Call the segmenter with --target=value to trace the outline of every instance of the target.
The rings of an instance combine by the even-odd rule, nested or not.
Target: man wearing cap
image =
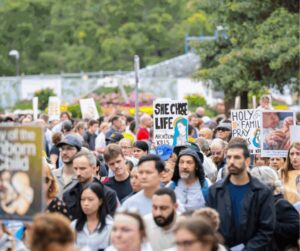
[[[114,132],[114,134],[113,132],[109,138],[106,138],[106,145],[108,145],[112,143],[120,143],[118,142],[124,138],[124,137],[121,133],[117,132]]]
[[[65,137],[61,142],[57,144],[57,146],[60,150],[60,152],[61,158],[64,164],[62,168],[53,170],[53,173],[57,180],[59,185],[59,194],[58,196],[61,200],[63,192],[67,189],[72,182],[72,180],[76,180],[76,178],[72,163],[73,158],[77,152],[81,151],[82,144],[80,138],[74,134],[69,134],[65,136]]]
[[[205,206],[205,200],[208,194],[208,187],[210,184],[209,180],[205,178],[204,168],[202,164],[203,158],[203,154],[195,151],[191,149],[187,148],[179,152],[177,161],[175,167],[173,179],[176,185],[175,192],[176,196],[179,201],[181,207],[186,211],[194,210]]]
[[[109,139],[112,134],[117,132],[121,133],[121,132],[123,125],[122,121],[120,117],[120,116],[115,115],[117,116],[113,116],[110,121],[111,122],[111,126],[107,132],[106,131],[105,138],[108,139]]]
[[[215,138],[219,138],[225,141],[229,142],[231,138],[231,129],[232,131],[231,122],[228,120],[224,120],[219,123],[220,124],[216,127],[215,132]]]

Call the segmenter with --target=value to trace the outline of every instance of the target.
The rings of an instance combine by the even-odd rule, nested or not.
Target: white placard
[[[32,101],[33,113],[33,120],[36,121],[38,116],[38,97],[34,97]]]
[[[87,99],[80,99],[80,106],[83,120],[84,119],[89,119],[87,120],[93,119],[97,119],[99,118],[99,114],[97,109],[96,106],[95,102],[93,98],[89,98]]]
[[[241,109],[237,110],[231,110],[232,132],[232,137],[241,137],[247,140],[249,149],[252,154],[256,154],[260,153],[260,131],[261,125],[260,127],[261,119],[261,110],[255,109]]]
[[[57,97],[49,97],[48,104],[48,111],[49,121],[58,120],[59,120],[60,116],[60,99]]]
[[[163,144],[167,144],[172,146],[185,145],[188,143],[188,121],[187,117],[188,109],[188,105],[186,101],[182,101],[165,99],[161,99],[159,100],[155,100],[153,105],[154,129],[154,141],[156,146]]]

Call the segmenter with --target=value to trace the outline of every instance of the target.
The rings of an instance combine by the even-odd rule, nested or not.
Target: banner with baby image
[[[160,99],[154,101],[153,108],[154,130],[154,142],[156,146],[160,145],[165,144],[172,146],[186,145],[188,142],[188,118],[187,120],[188,105],[186,101],[181,101],[166,99]]]
[[[261,136],[261,143],[262,141],[261,148],[261,153],[262,157],[287,157],[287,153],[290,145],[290,127],[294,125],[296,120],[295,117],[295,113],[291,111],[266,110],[265,110],[262,111],[261,122],[262,127]]]
[[[255,109],[240,109],[238,110],[231,110],[232,132],[232,137],[240,137],[245,139],[248,143],[248,147],[251,153],[252,154],[256,154],[260,153],[260,138],[261,110]]]
[[[93,119],[97,119],[99,118],[99,114],[96,105],[95,100],[92,98],[88,98],[84,99],[80,99],[79,101],[80,103],[80,107],[83,120],[84,119],[89,119],[87,120]]]
[[[43,143],[43,130],[41,127],[21,126],[1,126],[0,129],[0,219],[19,220],[27,221],[32,219],[33,215],[37,213],[43,211],[42,167]]]

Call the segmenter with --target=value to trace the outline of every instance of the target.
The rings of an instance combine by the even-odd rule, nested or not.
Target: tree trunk
[[[225,98],[224,97],[225,110],[225,114],[227,118],[230,118],[230,110],[234,108],[235,99],[235,95],[229,92],[224,91],[226,92],[224,92]]]
[[[243,91],[240,95],[241,99],[240,97],[241,103],[241,109],[248,109],[248,91]]]

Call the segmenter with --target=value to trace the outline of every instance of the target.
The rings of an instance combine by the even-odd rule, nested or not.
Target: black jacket
[[[246,247],[242,250],[248,251],[257,250],[257,251],[272,250],[272,238],[275,225],[275,208],[273,202],[273,198],[271,190],[257,179],[249,175],[250,178],[249,189],[244,198],[242,203],[240,215],[240,224],[239,228],[236,228],[233,221],[232,210],[230,195],[228,186],[229,182],[229,176],[211,186],[209,190],[207,206],[216,209],[220,215],[220,225],[219,230],[225,240],[225,245],[228,247],[232,247],[243,243]]]
[[[274,239],[278,250],[283,251],[287,247],[291,245],[293,246],[297,246],[297,241],[299,237],[299,232],[300,228],[299,221],[299,215],[296,209],[286,200],[285,200],[281,194],[279,194],[274,196],[274,200],[276,211],[276,222],[274,234]]]
[[[83,186],[79,181],[75,184],[69,189],[63,193],[63,200],[66,204],[69,212],[72,217],[72,221],[78,218],[79,210],[79,197],[81,192],[83,188]],[[116,192],[114,191],[110,188],[102,184],[98,179],[94,178],[92,182],[99,182],[103,187],[104,194],[107,202],[109,213],[113,216],[119,204],[119,202],[117,198]]]

